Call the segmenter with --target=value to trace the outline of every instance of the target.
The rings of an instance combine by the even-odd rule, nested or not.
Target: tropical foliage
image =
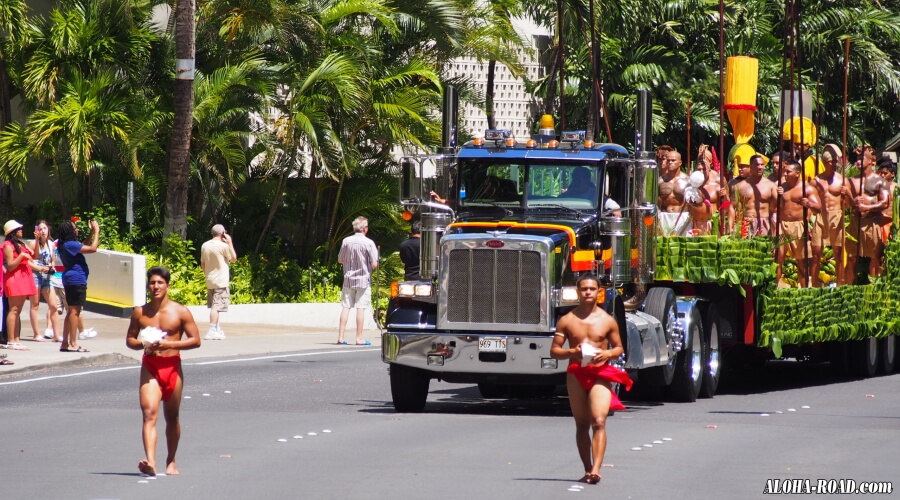
[[[275,263],[292,279],[319,283],[297,269],[332,269],[336,249],[357,215],[370,217],[373,236],[388,256],[405,235],[393,179],[398,154],[433,150],[439,140],[439,106],[444,85],[454,83],[464,99],[492,113],[493,83],[481,88],[472,77],[447,78],[449,62],[462,55],[521,74],[519,51],[544,60],[548,72],[527,85],[545,99],[545,111],[565,115],[569,129],[595,123],[597,113],[592,94],[594,68],[600,74],[606,114],[594,135],[627,145],[632,142],[636,90],[649,89],[654,97],[654,144],[667,143],[684,150],[687,141],[715,143],[719,133],[719,12],[716,0],[622,0],[614,3],[579,0],[520,2],[513,0],[199,0],[196,18],[196,57],[186,210],[187,240],[181,252],[195,251],[214,222],[224,223],[235,237],[240,254]],[[175,2],[159,0],[58,0],[51,11],[38,15],[28,10],[26,0],[0,1],[0,182],[18,188],[30,178],[47,179],[46,201],[37,204],[13,203],[0,183],[0,211],[6,216],[55,218],[98,207],[114,216],[119,242],[156,255],[167,236],[167,195],[174,187],[167,164],[175,114],[174,86],[176,45],[173,21],[159,23]],[[848,112],[848,145],[868,142],[878,146],[897,133],[900,114],[900,2],[894,0],[818,1],[803,2],[793,61],[801,77],[793,82],[813,91],[822,142],[842,143],[845,40],[850,40]],[[771,0],[726,1],[724,55],[749,55],[759,58],[760,72],[754,147],[765,152],[776,150],[781,89],[786,87],[785,3]],[[547,53],[533,52],[538,45],[516,29],[516,15],[553,32]],[[124,226],[129,184],[133,185],[133,225]],[[298,292],[275,292],[263,300],[297,298]],[[255,286],[277,290],[277,282],[247,280]],[[592,46],[598,46],[599,66],[591,65]],[[22,119],[12,120],[12,103],[16,103]]]

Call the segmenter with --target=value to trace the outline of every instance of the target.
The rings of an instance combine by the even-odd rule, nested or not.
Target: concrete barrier
[[[250,324],[295,326],[305,328],[320,328],[337,330],[342,307],[340,303],[285,303],[280,304],[252,304],[230,305],[228,313],[222,313],[221,318],[223,329],[227,329],[227,324]],[[209,320],[209,310],[204,306],[188,306],[196,322],[200,324],[207,324]],[[368,330],[377,328],[370,308],[366,313],[364,328]],[[351,309],[347,327],[348,332],[355,332],[356,311]]]
[[[85,255],[90,271],[86,311],[122,318],[130,317],[134,306],[143,304],[147,301],[146,288],[146,256],[100,249],[95,253]],[[231,305],[227,313],[223,313],[222,324],[248,324],[294,326],[304,328],[337,329],[342,308],[340,303],[289,303],[285,304],[253,304]],[[188,306],[197,323],[208,324],[209,312],[205,306]],[[364,328],[368,330],[378,328],[369,309],[365,317]],[[355,330],[356,311],[352,309],[348,321],[348,331]]]
[[[85,308],[97,312],[120,317],[130,317],[132,307],[146,303],[146,259],[144,255],[119,252],[101,249],[94,253],[84,254],[90,273],[88,280],[87,299],[89,303]]]

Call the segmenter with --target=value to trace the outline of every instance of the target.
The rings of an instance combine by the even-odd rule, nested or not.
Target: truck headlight
[[[428,297],[432,296],[432,291],[433,285],[428,282],[400,282],[398,285],[398,296],[403,297]]]
[[[578,303],[578,297],[577,288],[573,286],[565,286],[560,289],[559,297],[560,303]]]

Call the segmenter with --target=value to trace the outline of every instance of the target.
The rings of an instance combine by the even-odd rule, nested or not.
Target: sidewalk
[[[33,335],[27,307],[22,314],[21,344],[31,349],[27,351],[0,349],[14,365],[0,366],[0,380],[4,375],[36,372],[57,367],[89,367],[128,363],[139,364],[143,351],[128,349],[125,345],[125,336],[129,322],[127,318],[117,318],[89,312],[82,312],[83,321],[86,328],[95,328],[99,333],[97,337],[77,341],[78,345],[90,351],[86,353],[59,352],[60,343],[31,341]],[[202,341],[202,347],[182,352],[182,358],[187,361],[200,358],[277,353],[322,349],[354,349],[355,327],[352,313],[346,337],[350,345],[336,345],[337,327],[262,324],[272,320],[273,315],[256,323],[232,323],[228,313],[222,315],[221,325],[227,336],[226,340]],[[363,336],[373,343],[369,348],[381,346],[379,330],[367,328]],[[202,340],[208,329],[208,317],[201,320],[200,314],[194,313]],[[46,326],[46,306],[42,301],[39,313],[39,332],[43,333]],[[280,316],[285,323],[296,316],[285,314]]]

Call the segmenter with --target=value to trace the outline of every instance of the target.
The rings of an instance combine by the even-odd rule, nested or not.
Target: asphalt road
[[[434,383],[424,414],[396,414],[391,406],[386,369],[376,349],[342,349],[240,359],[236,358],[186,362],[186,387],[182,410],[182,440],[177,459],[182,476],[147,479],[135,469],[142,454],[137,389],[138,369],[133,365],[87,372],[74,369],[0,380],[0,499],[279,499],[283,498],[372,499],[495,499],[600,497],[610,499],[737,499],[762,497],[769,479],[790,479],[884,481],[900,486],[898,434],[900,427],[900,375],[850,381],[833,380],[824,367],[791,363],[771,364],[742,383],[733,380],[728,393],[691,404],[627,401],[628,409],[609,418],[609,443],[601,485],[572,488],[582,471],[574,446],[572,419],[564,396],[542,401],[481,400],[475,387]],[[161,438],[157,454],[163,462],[166,446]],[[889,498],[893,495],[869,495],[865,498]]]

